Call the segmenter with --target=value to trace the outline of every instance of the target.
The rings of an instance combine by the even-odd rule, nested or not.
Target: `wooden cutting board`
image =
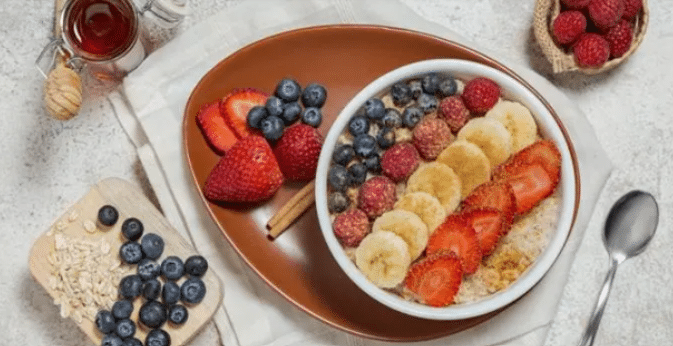
[[[101,181],[92,187],[90,191],[54,222],[50,229],[36,240],[31,250],[29,261],[30,271],[35,278],[55,300],[66,290],[55,288],[58,275],[54,275],[55,268],[61,268],[62,258],[82,262],[81,267],[94,269],[101,276],[100,264],[108,260],[112,263],[119,262],[119,248],[125,241],[120,231],[123,221],[131,216],[139,219],[144,225],[144,234],[155,233],[163,237],[165,244],[164,252],[156,262],[160,263],[166,256],[175,255],[184,260],[197,253],[187,240],[183,238],[152,203],[146,197],[138,187],[124,180],[117,178],[109,178]],[[211,267],[202,278],[206,286],[206,295],[199,304],[187,307],[189,317],[185,324],[177,327],[167,323],[161,327],[170,334],[172,345],[184,345],[210,320],[221,303],[223,295],[222,284]],[[88,335],[95,344],[100,344],[103,336],[96,328],[94,322],[85,317],[79,318],[73,309],[68,315],[83,332]],[[119,218],[116,224],[108,228],[96,224],[98,209],[107,204],[114,206],[119,212]],[[140,297],[134,300],[134,311],[131,318],[138,325],[135,337],[144,342],[148,329],[138,323],[138,311],[144,299]],[[76,254],[81,254],[82,243],[93,245],[94,252],[108,252],[94,261],[78,260]],[[108,272],[103,271],[102,276],[114,277],[113,272],[126,271],[123,276],[136,273],[136,265],[122,264]],[[110,295],[117,296],[118,281]],[[74,244],[80,247],[76,252],[67,247]],[[60,260],[54,264],[55,253],[59,253]],[[65,297],[82,296],[80,292]],[[178,281],[179,285],[185,280],[184,276]],[[86,294],[85,296],[99,296],[96,294]],[[71,272],[68,277],[75,275]]]

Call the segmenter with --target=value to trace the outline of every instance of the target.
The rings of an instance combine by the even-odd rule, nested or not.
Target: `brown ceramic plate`
[[[192,170],[194,181],[200,190],[219,157],[209,149],[195,121],[196,114],[203,104],[219,99],[234,88],[253,87],[272,92],[277,82],[285,77],[293,77],[303,86],[316,81],[327,88],[328,98],[323,110],[324,119],[319,131],[325,135],[334,119],[351,98],[370,82],[387,72],[411,62],[435,58],[457,58],[479,62],[500,70],[520,80],[511,70],[478,52],[442,38],[416,32],[377,26],[340,25],[307,28],[283,33],[261,40],[243,48],[221,61],[204,76],[193,91],[186,106],[184,124],[184,139],[188,162]],[[358,288],[341,270],[329,251],[319,229],[316,212],[313,207],[276,241],[268,240],[265,222],[302,186],[285,184],[272,200],[256,208],[227,208],[202,200],[228,240],[254,271],[279,293],[302,310],[332,326],[364,337],[395,341],[425,340],[453,334],[489,319],[498,312],[470,319],[457,321],[440,321],[415,318],[390,309],[371,298]]]

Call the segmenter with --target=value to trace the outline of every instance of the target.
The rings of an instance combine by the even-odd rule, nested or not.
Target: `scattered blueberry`
[[[354,150],[357,155],[363,158],[365,158],[375,153],[376,151],[376,142],[375,138],[367,134],[362,134],[355,137],[353,144]]]
[[[348,169],[351,176],[351,184],[354,186],[358,186],[362,184],[366,179],[367,173],[367,169],[366,167],[363,163],[359,162],[350,166]]]
[[[118,220],[119,214],[116,208],[110,205],[105,205],[99,209],[98,214],[98,220],[102,225],[107,226],[111,226],[115,224]]]
[[[386,127],[384,127],[378,132],[377,137],[377,142],[380,148],[385,149],[389,148],[390,147],[394,144],[395,144],[395,138],[396,140],[395,132],[392,128]]]
[[[286,102],[293,102],[298,100],[301,94],[301,88],[299,84],[293,79],[285,78],[278,83],[275,90],[274,95]]]
[[[101,333],[106,334],[112,333],[114,331],[116,324],[113,314],[107,310],[101,310],[96,314],[95,321],[96,327]]]
[[[358,136],[358,135],[367,133],[369,130],[369,122],[365,116],[361,115],[356,115],[351,118],[348,124],[348,128],[350,133],[354,136]]]
[[[271,96],[267,98],[265,105],[265,106],[268,116],[274,116],[279,117],[282,115],[284,107],[284,103],[280,98],[273,96]]]
[[[157,328],[161,326],[167,319],[167,311],[166,307],[162,304],[155,300],[146,302],[142,305],[139,311],[139,322],[150,328]]]
[[[186,322],[188,318],[188,312],[185,306],[178,304],[174,304],[169,309],[168,315],[168,319],[172,324],[180,325]]]
[[[368,170],[373,173],[379,173],[381,170],[380,161],[380,157],[378,153],[376,153],[364,159],[363,161]]]
[[[265,107],[260,105],[258,105],[251,108],[248,113],[246,117],[246,122],[249,127],[257,129],[260,129],[261,125],[261,121],[269,115]]]
[[[163,252],[164,248],[164,242],[162,237],[156,234],[152,233],[147,233],[141,240],[141,247],[144,254],[146,258],[152,259],[156,259],[160,257]]]
[[[302,104],[306,107],[315,107],[319,108],[323,106],[326,100],[327,94],[326,89],[322,86],[316,83],[311,83],[306,87],[302,93],[301,98]]]
[[[208,262],[203,256],[199,255],[193,255],[188,257],[185,263],[185,272],[192,276],[199,277],[203,276],[206,272],[208,268]]]
[[[122,224],[121,231],[123,235],[126,239],[135,241],[141,237],[144,231],[144,227],[141,221],[136,218],[131,217],[126,219]]]
[[[147,300],[157,300],[161,292],[161,284],[159,280],[155,279],[151,279],[143,282],[142,292],[142,296]]]
[[[403,111],[402,116],[403,123],[407,128],[412,128],[420,121],[424,114],[422,110],[418,107],[412,106],[413,107],[408,107]]]
[[[121,297],[128,299],[132,299],[140,296],[142,290],[143,280],[137,275],[129,275],[125,277],[120,281],[119,293]]]
[[[301,105],[297,102],[291,102],[285,104],[281,118],[285,125],[289,125],[295,122],[299,117],[302,111]]]
[[[187,303],[192,304],[196,304],[200,302],[204,298],[206,293],[206,289],[205,285],[201,279],[197,277],[191,277],[184,281],[180,288],[180,292],[181,300]]]
[[[397,107],[402,107],[408,104],[412,99],[412,93],[410,87],[406,83],[400,82],[393,85],[390,92],[394,103]]]
[[[142,342],[138,339],[134,337],[130,338],[128,338],[123,340],[123,346],[143,346]]]
[[[136,330],[136,326],[134,322],[127,318],[121,320],[117,323],[115,331],[116,333],[120,338],[125,339],[131,337],[135,334]]]
[[[119,321],[119,320],[128,319],[131,315],[133,311],[133,303],[129,300],[119,300],[114,303],[112,307],[111,312],[115,319]]]
[[[376,122],[381,120],[385,114],[385,105],[380,99],[376,98],[368,99],[364,104],[364,112],[366,117],[371,120]]]
[[[408,82],[408,85],[411,91],[412,97],[413,99],[417,99],[423,91],[422,84],[420,80],[413,80]]]
[[[161,329],[152,329],[147,335],[145,342],[145,346],[170,346],[171,342],[170,335],[165,331]]]
[[[353,149],[352,145],[348,144],[344,144],[337,147],[334,151],[332,157],[333,161],[338,164],[342,165],[346,165],[352,160],[355,155],[354,149]]]
[[[284,129],[284,125],[283,120],[276,116],[269,116],[261,121],[261,130],[264,136],[267,140],[272,142],[277,140],[281,138],[283,134]]]
[[[422,85],[422,88],[425,93],[433,95],[438,91],[440,82],[440,78],[438,74],[436,73],[429,73],[423,77],[421,81]]]
[[[168,281],[163,285],[162,294],[162,299],[164,303],[168,306],[177,303],[180,299],[180,288],[178,284],[173,281]]]
[[[313,127],[316,128],[319,126],[322,121],[322,114],[319,108],[313,107],[306,107],[301,116],[303,122],[308,125]]]
[[[161,268],[160,264],[153,260],[148,258],[145,258],[138,263],[137,268],[137,273],[140,278],[145,281],[157,278],[161,273]]]
[[[104,336],[101,342],[101,346],[123,346],[124,344],[123,340],[118,336],[115,334],[109,334]]]
[[[328,181],[330,185],[334,190],[339,191],[345,191],[350,184],[350,177],[349,173],[346,168],[342,165],[337,165],[332,166],[329,171],[328,176]]]
[[[120,257],[125,263],[130,264],[137,264],[143,257],[143,253],[140,244],[134,241],[128,241],[121,246],[119,252]]]
[[[419,96],[417,103],[418,107],[426,114],[428,114],[434,111],[438,108],[439,102],[437,98],[433,95],[424,93]]]
[[[442,97],[446,97],[454,95],[457,93],[457,83],[455,79],[454,78],[449,76],[441,81],[439,85],[439,93]]]
[[[397,128],[401,127],[402,125],[402,116],[400,112],[396,109],[394,108],[387,108],[384,116],[382,120],[382,125],[386,127]]]
[[[175,256],[168,256],[162,261],[161,266],[161,274],[168,280],[177,280],[184,275],[184,263],[179,257]]]
[[[339,213],[347,209],[350,204],[350,200],[348,196],[344,193],[340,192],[332,192],[328,197],[328,208],[331,212],[335,213]]]

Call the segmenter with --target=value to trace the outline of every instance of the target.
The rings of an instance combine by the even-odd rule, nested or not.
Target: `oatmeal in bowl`
[[[557,258],[569,234],[575,216],[579,187],[571,145],[560,122],[546,103],[530,88],[507,74],[478,63],[453,59],[440,59],[412,63],[385,74],[365,87],[342,110],[328,133],[319,159],[316,177],[316,205],[322,233],[334,258],[350,279],[370,296],[390,308],[417,317],[440,320],[464,319],[492,312],[519,298],[541,279]]]

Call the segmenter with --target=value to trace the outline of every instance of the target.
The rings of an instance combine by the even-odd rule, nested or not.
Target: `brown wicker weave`
[[[643,8],[637,16],[635,20],[634,31],[634,38],[631,47],[624,55],[619,58],[608,60],[604,65],[599,68],[583,68],[578,66],[571,51],[567,53],[563,48],[556,45],[552,36],[552,25],[553,21],[560,12],[561,5],[559,0],[537,0],[535,8],[533,25],[536,39],[544,54],[551,64],[554,73],[577,71],[591,75],[601,73],[612,69],[620,64],[630,57],[638,47],[644,38],[649,18],[649,12],[647,6],[647,0],[643,0]]]

